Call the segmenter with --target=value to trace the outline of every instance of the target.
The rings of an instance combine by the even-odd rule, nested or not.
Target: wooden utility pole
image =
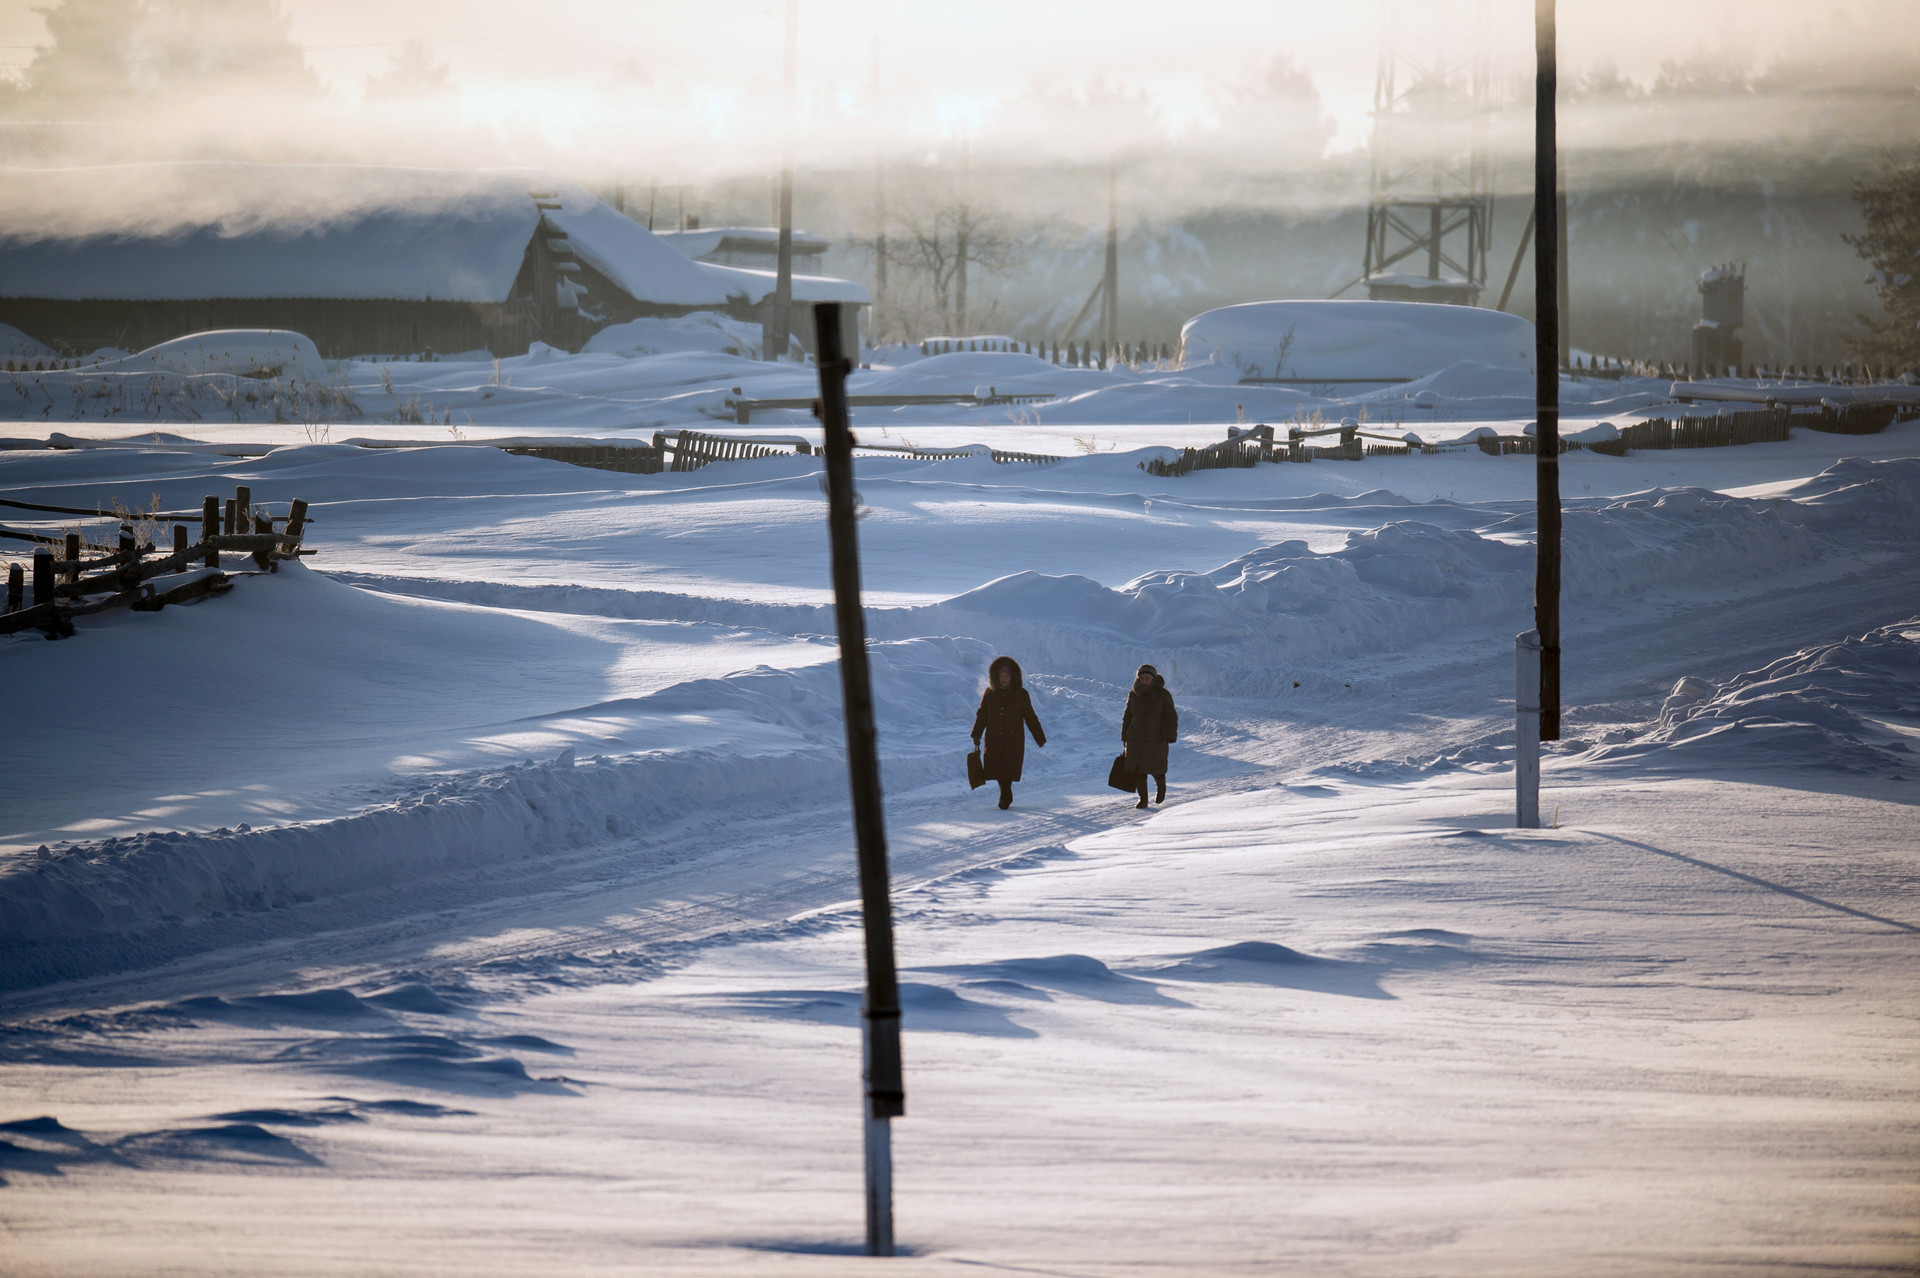
[[[970,218],[970,140],[962,137],[960,159],[960,189],[959,210],[956,225],[956,336],[965,337],[968,326],[968,265]]]
[[[890,1119],[905,1115],[899,994],[890,905],[890,888],[882,794],[861,591],[852,449],[845,384],[852,367],[840,303],[820,303],[813,307],[821,395],[819,407],[824,436],[831,560],[864,934],[867,982],[862,1012],[865,1081],[864,1132],[867,1252],[876,1257],[894,1253]]]
[[[1555,222],[1556,232],[1555,276],[1557,350],[1559,367],[1571,368],[1571,341],[1567,198],[1563,167],[1556,158],[1555,172],[1557,213]]]
[[[771,319],[763,332],[763,357],[770,360],[784,357],[788,350],[791,330],[792,275],[792,209],[793,143],[797,105],[797,0],[786,0],[783,79],[784,89],[784,153],[779,185],[777,267]]]
[[[1561,302],[1560,263],[1564,239],[1561,227],[1564,205],[1558,193],[1556,108],[1557,80],[1555,0],[1536,0],[1535,261],[1536,287],[1537,519],[1535,615],[1540,647],[1540,740],[1560,739],[1560,665],[1561,515],[1559,485],[1559,387]]]
[[[1118,346],[1117,255],[1118,251],[1117,208],[1117,161],[1110,161],[1109,176],[1109,213],[1103,277],[1102,328],[1103,343],[1109,351]]]
[[[875,246],[876,284],[870,319],[870,339],[876,346],[881,339],[886,311],[888,286],[887,277],[888,259],[887,246],[884,153],[876,149],[874,185],[876,238]],[[875,35],[872,41],[872,61],[873,109],[878,113],[881,93],[880,40]]]

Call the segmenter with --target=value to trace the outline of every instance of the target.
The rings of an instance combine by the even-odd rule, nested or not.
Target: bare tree
[[[935,198],[898,204],[892,232],[888,238],[889,290],[896,323],[933,322],[950,334],[967,325],[966,281],[974,269],[989,276],[1004,275],[1019,265],[1029,245],[1003,214],[955,198],[944,190]]]

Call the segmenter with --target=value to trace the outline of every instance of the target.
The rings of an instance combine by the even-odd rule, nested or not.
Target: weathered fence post
[[[227,535],[233,535],[236,531],[236,506],[235,499],[226,499],[224,509],[223,532]]]
[[[63,550],[65,559],[69,565],[66,571],[66,578],[69,583],[78,583],[80,576],[79,562],[82,546],[82,542],[79,533],[65,533]]]
[[[850,370],[839,303],[819,303],[814,308],[829,505],[829,528],[846,731],[866,948],[867,983],[862,1009],[866,1110],[864,1118],[867,1254],[890,1257],[894,1252],[891,1171],[890,1118],[905,1114],[900,1034],[900,1006],[891,917],[889,875],[872,694],[861,593],[852,448],[845,385]]]
[[[252,520],[251,490],[249,486],[239,485],[235,488],[236,522],[233,531],[244,534],[249,530]]]
[[[21,565],[16,562],[9,564],[6,601],[6,612],[11,613],[22,610],[24,599],[24,574]]]
[[[173,529],[173,555],[181,560],[181,567],[185,566],[185,556],[189,548],[188,534],[186,526],[182,524],[174,524]]]
[[[1541,643],[1538,630],[1531,630],[1516,636],[1515,710],[1516,828],[1539,828],[1541,686],[1540,681]]]
[[[286,529],[287,536],[298,538],[303,531],[308,504],[304,499],[295,499],[291,504]]]
[[[52,551],[50,547],[42,545],[35,548],[33,562],[33,606],[52,605],[55,599],[55,586]]]
[[[220,529],[219,523],[220,519],[219,501],[217,497],[209,495],[204,498],[202,516],[202,540],[207,546],[204,562],[208,568],[218,569],[220,565],[219,552],[212,544]]]

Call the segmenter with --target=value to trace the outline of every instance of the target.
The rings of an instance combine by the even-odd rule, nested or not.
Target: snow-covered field
[[[484,435],[613,435],[708,423],[726,396],[808,396],[808,371],[683,351],[342,367],[335,387],[363,416],[316,422],[45,413],[15,430],[163,439],[147,446],[0,451],[0,490],[30,503],[187,508],[246,483],[260,502],[312,501],[314,558],[194,606],[86,618],[74,639],[0,638],[9,751],[0,779],[0,1200],[5,1273],[1265,1273],[1436,1274],[1911,1273],[1920,1254],[1920,422],[1857,438],[1796,430],[1784,444],[1565,459],[1567,739],[1548,753],[1541,830],[1511,829],[1512,636],[1530,625],[1533,459],[1461,452],[1147,477],[1139,447],[1215,441],[1224,421],[1354,416],[1441,438],[1524,419],[1531,378],[1484,370],[1342,399],[1175,370],[1057,370],[1014,354],[953,354],[863,373],[854,390],[1070,391],[1034,410],[918,409],[857,417],[863,438],[1019,447],[1068,457],[1049,467],[863,457],[857,475],[907,1011],[908,1117],[895,1124],[901,1260],[860,1260],[857,996],[861,972],[818,460],[801,455],[634,477],[473,447]],[[964,786],[961,757],[988,659],[1017,655],[1048,733],[1007,813]],[[1104,786],[1126,682],[1142,660],[1161,667],[1182,711],[1166,806],[1144,813]],[[1568,382],[1569,422],[1667,410],[1661,382]],[[371,451],[342,441],[381,434],[445,446]],[[805,413],[773,414],[749,432],[809,433]]]

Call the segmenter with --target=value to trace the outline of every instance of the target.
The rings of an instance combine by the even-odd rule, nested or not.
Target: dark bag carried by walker
[[[1126,792],[1137,792],[1141,780],[1140,775],[1126,770],[1126,756],[1124,752],[1116,757],[1111,768],[1107,782],[1110,788]]]
[[[977,748],[968,754],[966,763],[968,780],[971,789],[978,789],[986,783],[986,777],[981,752]]]

